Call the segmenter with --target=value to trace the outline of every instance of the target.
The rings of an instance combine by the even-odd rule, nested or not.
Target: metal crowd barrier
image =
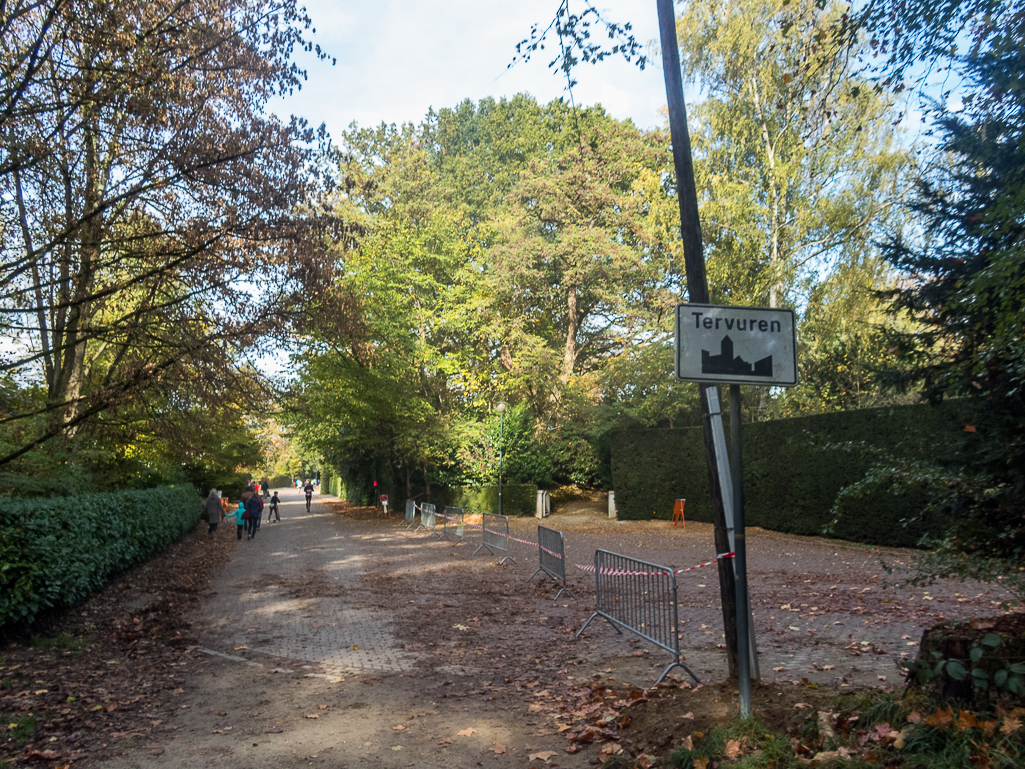
[[[675,659],[663,672],[656,683],[661,683],[672,668],[681,667],[699,684],[699,679],[683,662],[679,646],[677,598],[677,584],[673,569],[602,550],[597,550],[594,557],[596,585],[596,609],[577,634],[578,638],[596,617],[603,617],[619,632],[621,626],[673,654]]]
[[[429,503],[425,503],[420,506],[421,513],[420,526],[414,531],[419,531],[421,528],[426,530],[431,536],[438,536],[436,530],[436,508],[434,504]]]
[[[496,550],[507,553],[498,563],[502,564],[507,560],[514,560],[509,555],[509,524],[507,516],[484,513],[482,517],[482,543],[472,555],[474,555],[482,549],[487,549],[489,553],[494,555]]]
[[[440,524],[441,532],[439,539],[452,539],[449,535],[450,530],[453,534],[458,539],[460,544],[465,541],[464,528],[464,509],[460,507],[446,506],[442,515]]]
[[[413,528],[415,524],[416,510],[415,501],[411,499],[405,501],[405,524],[407,528]]]
[[[554,579],[562,581],[562,587],[555,597],[556,602],[564,591],[577,598],[566,582],[564,541],[562,532],[538,525],[538,544],[539,568],[528,578],[528,582],[539,573],[544,572]]]

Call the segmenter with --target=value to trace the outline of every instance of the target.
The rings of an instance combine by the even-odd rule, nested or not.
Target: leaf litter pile
[[[229,559],[237,541],[223,531],[211,538],[201,526],[161,555],[126,572],[78,607],[40,622],[33,638],[6,638],[0,651],[0,713],[3,719],[0,735],[0,763],[65,766],[111,755],[130,739],[160,753],[160,737],[174,728],[166,722],[168,714],[178,708],[187,669],[205,663],[191,651],[196,645],[184,616],[208,589],[210,576]]]

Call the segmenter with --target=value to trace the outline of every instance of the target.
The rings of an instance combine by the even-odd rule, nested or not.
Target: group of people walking
[[[259,487],[254,482],[242,495],[237,507],[229,512],[229,503],[218,489],[211,489],[203,505],[202,519],[208,523],[210,537],[215,533],[219,524],[222,519],[234,518],[236,525],[237,539],[241,541],[244,530],[247,540],[253,540],[261,526],[265,505],[263,499],[267,499],[268,523],[280,521],[280,500],[276,490],[271,497],[268,479],[264,478]],[[302,488],[305,493],[306,509],[310,510],[314,486],[308,479]]]

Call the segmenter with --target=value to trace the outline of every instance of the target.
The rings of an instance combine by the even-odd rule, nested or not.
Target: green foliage
[[[326,477],[322,479],[321,492],[329,494],[341,498],[345,498],[346,490],[341,477],[336,474],[326,473]]]
[[[600,107],[580,108],[559,100],[543,105],[522,95],[431,111],[420,124],[349,129],[339,144],[335,211],[362,227],[334,243],[345,274],[319,299],[288,405],[288,421],[302,441],[342,473],[348,498],[365,500],[368,472],[417,480],[418,485],[475,486],[493,483],[497,475],[496,401],[507,401],[515,407],[506,415],[505,476],[512,482],[610,487],[614,430],[630,427],[698,424],[696,388],[672,381],[672,308],[684,293],[676,192],[667,135],[610,118]],[[690,3],[684,23],[685,64],[709,90],[695,132],[713,291],[724,302],[806,305],[811,384],[797,398],[765,393],[764,414],[825,411],[884,402],[867,370],[887,351],[867,324],[882,317],[864,290],[887,286],[892,273],[879,261],[876,241],[900,218],[894,214],[909,156],[894,144],[890,100],[871,88],[849,87],[848,48],[824,42],[821,34],[839,11],[804,1],[788,8],[747,0],[739,4]],[[780,22],[799,15],[800,39],[785,39]]]
[[[190,485],[145,490],[73,496],[43,500],[8,500],[0,517],[0,627],[16,623],[30,623],[42,611],[72,606],[106,583],[111,576],[165,549],[195,527],[200,516],[200,499]]]
[[[920,388],[931,401],[956,396],[977,403],[980,424],[970,426],[986,436],[967,457],[963,473],[950,486],[945,504],[957,513],[953,526],[941,544],[943,554],[951,556],[951,570],[961,571],[968,560],[983,564],[988,558],[1020,562],[1025,555],[1025,348],[1022,344],[1022,310],[1025,300],[1025,90],[1021,85],[1025,72],[1025,54],[1020,43],[1025,32],[1025,9],[993,2],[992,15],[974,31],[980,36],[958,66],[965,81],[964,108],[956,113],[941,111],[936,120],[942,151],[929,175],[920,182],[914,206],[927,237],[906,237],[889,241],[886,258],[907,277],[891,296],[893,310],[910,314],[920,325],[916,333],[892,333],[902,366],[891,373],[899,386]]]
[[[834,413],[742,425],[746,517],[748,525],[796,534],[820,535],[830,523],[833,536],[860,542],[914,547],[925,533],[936,533],[944,518],[928,512],[930,498],[925,490],[896,483],[866,483],[865,477],[879,478],[879,456],[888,456],[897,464],[926,457],[955,464],[963,458],[966,440],[974,435],[960,430],[966,412],[964,404],[953,402],[938,408],[924,405]],[[698,427],[680,430],[626,430],[613,433],[612,466],[619,517],[626,519],[670,518],[675,498],[687,499],[686,518],[711,523],[711,507],[702,435]],[[836,518],[831,511],[840,494],[844,493],[843,516]]]
[[[995,696],[1005,692],[1021,701],[1025,701],[1025,660],[1014,661],[997,653],[1005,640],[998,633],[987,633],[970,644],[967,658],[946,657],[939,651],[930,648],[928,656],[924,653],[912,661],[902,661],[909,679],[921,686],[933,686],[942,690],[942,679],[945,677],[957,682],[969,680],[973,687],[986,691],[992,686]]]
[[[729,3],[695,0],[684,5],[678,24],[682,68],[708,95],[694,107],[693,145],[708,266],[709,286],[714,302],[777,307],[804,304],[808,295],[835,280],[852,297],[852,286],[875,283],[881,276],[875,239],[891,225],[910,155],[895,142],[890,100],[855,73],[849,64],[860,46],[830,38],[826,33],[832,21],[848,11],[839,3],[798,0],[781,4],[772,0],[737,0]]]
[[[498,513],[498,485],[491,486],[453,488],[446,504],[461,507],[468,511],[492,513]],[[513,516],[533,515],[536,510],[536,503],[538,486],[530,484],[505,484],[502,488],[503,514]]]

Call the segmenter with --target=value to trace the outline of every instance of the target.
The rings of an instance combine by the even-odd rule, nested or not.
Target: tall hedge
[[[956,465],[977,437],[964,429],[966,423],[974,424],[975,416],[969,403],[951,402],[941,406],[919,405],[836,413],[742,425],[746,523],[751,526],[804,535],[820,535],[832,521],[831,510],[840,490],[863,479],[870,469],[888,461],[928,460],[941,465]],[[687,498],[686,517],[691,520],[711,522],[711,504],[701,428],[666,430],[649,429],[618,431],[613,438],[612,468],[619,519],[671,518],[674,499]],[[924,532],[936,533],[944,524],[936,518],[909,525],[905,520],[925,507],[928,492],[911,488],[875,488],[831,528],[834,536],[878,545],[913,546]]]
[[[458,487],[452,489],[453,499],[449,504],[480,512],[498,513],[498,488],[496,484],[482,487]],[[504,484],[502,490],[503,514],[510,516],[533,515],[536,509],[537,486],[533,484]]]
[[[74,605],[105,584],[113,575],[165,549],[194,528],[200,519],[202,500],[190,485],[32,500],[4,499],[0,513],[0,627],[19,622],[31,622],[41,611]]]
[[[433,486],[429,498],[425,495],[419,495],[415,498],[418,504],[427,501],[434,503],[439,511],[447,505],[465,508],[467,511],[497,513],[498,505],[498,485],[481,487],[464,486],[460,487]],[[536,509],[537,486],[532,484],[504,484],[502,490],[503,514],[511,516],[533,515]],[[393,510],[404,510],[405,498],[404,493],[399,499],[397,494],[392,497]]]

